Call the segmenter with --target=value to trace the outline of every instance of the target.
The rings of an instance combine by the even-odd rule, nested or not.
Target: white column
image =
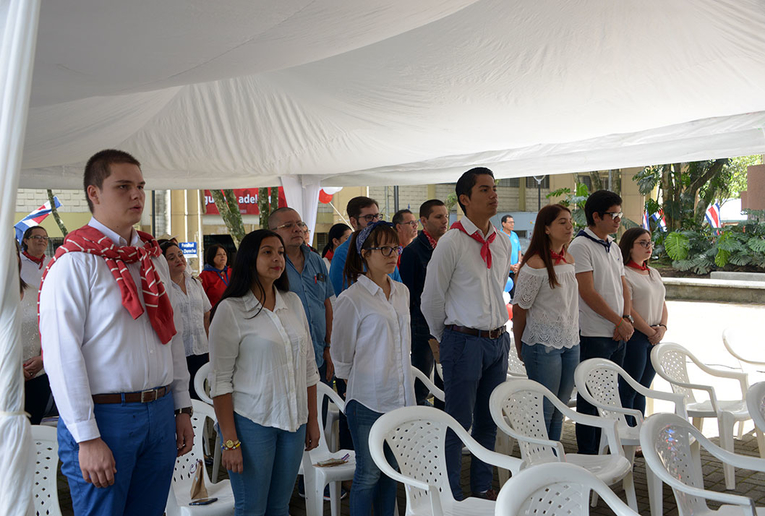
[[[313,238],[317,219],[318,201],[318,195],[321,187],[319,182],[304,184],[304,176],[281,176],[282,187],[283,186],[288,207],[295,209],[300,215],[303,221],[307,224],[312,238]]]

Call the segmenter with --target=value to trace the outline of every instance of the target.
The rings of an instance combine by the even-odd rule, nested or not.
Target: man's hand
[[[634,332],[634,328],[632,324],[626,319],[622,319],[621,323],[617,325],[615,330],[613,339],[618,340],[629,341],[632,336]]]
[[[319,446],[320,432],[318,424],[318,418],[309,418],[306,429],[305,446],[305,451],[309,451]]]
[[[176,434],[177,456],[181,456],[189,452],[192,448],[194,435],[190,417],[190,415],[185,413],[180,413],[175,416],[176,424]]]
[[[83,478],[86,482],[91,483],[97,488],[101,488],[110,486],[114,484],[114,476],[116,473],[116,464],[112,453],[107,444],[100,437],[95,439],[86,441],[79,443],[79,462]]]
[[[43,362],[41,356],[38,356],[30,358],[30,359],[23,363],[24,376],[25,380],[29,380],[35,377],[38,372],[43,369]]]
[[[323,352],[323,356],[326,366],[326,380],[330,383],[334,375],[334,366],[333,362],[331,358],[330,349],[329,347],[325,347]]]

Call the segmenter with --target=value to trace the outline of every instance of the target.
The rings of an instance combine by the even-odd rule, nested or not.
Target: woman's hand
[[[655,330],[653,334],[649,336],[649,341],[653,346],[661,342],[667,330],[662,326],[657,326],[652,328]]]
[[[243,473],[243,460],[241,446],[232,450],[223,450],[222,452],[221,463],[225,469],[235,473]]]
[[[24,377],[26,381],[33,379],[43,368],[43,362],[41,356],[38,356],[30,358],[30,359],[23,363]]]
[[[317,418],[309,418],[306,429],[305,446],[305,451],[309,451],[318,447],[319,443],[320,436],[320,432]]]

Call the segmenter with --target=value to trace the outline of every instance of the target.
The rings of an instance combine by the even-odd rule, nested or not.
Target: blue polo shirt
[[[336,294],[339,296],[348,286],[344,281],[343,274],[344,270],[351,238],[349,238],[336,249],[332,258],[330,269],[330,277],[332,285]],[[402,282],[398,267],[396,267],[393,273],[389,274],[389,277],[395,281]]]
[[[511,265],[516,265],[519,261],[519,255],[521,247],[520,241],[518,235],[512,230],[510,236],[503,232],[509,238],[511,245]]]
[[[304,243],[301,247],[304,257],[303,273],[299,273],[289,258],[285,255],[287,272],[291,291],[298,295],[304,307],[310,328],[317,367],[321,367],[324,363],[323,355],[326,345],[325,341],[326,333],[326,312],[324,302],[335,294],[324,263],[319,255],[311,251]]]

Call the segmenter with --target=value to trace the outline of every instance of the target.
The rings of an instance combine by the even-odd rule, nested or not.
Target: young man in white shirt
[[[606,358],[621,366],[625,355],[625,342],[629,340],[633,332],[630,297],[624,276],[624,266],[620,248],[609,235],[617,233],[623,215],[621,210],[622,198],[613,192],[601,190],[590,195],[584,206],[588,227],[578,233],[569,247],[569,253],[575,258],[575,269],[579,292],[580,361],[592,358]],[[576,434],[579,454],[598,454],[600,430],[592,427],[576,424]],[[579,396],[577,400],[577,411],[584,414],[597,415],[597,409]]]
[[[172,479],[176,456],[187,453],[192,447],[191,405],[180,318],[175,318],[171,306],[168,267],[155,240],[149,235],[132,229],[140,220],[145,201],[144,182],[139,162],[123,151],[107,150],[96,154],[87,163],[83,183],[93,217],[87,225],[69,234],[45,273],[40,293],[40,328],[44,360],[61,418],[58,425],[59,455],[62,461],[62,471],[68,478],[75,514],[82,515],[98,514],[144,516],[163,513]]]
[[[440,357],[444,375],[445,408],[466,430],[472,426],[472,436],[485,448],[493,450],[497,430],[489,412],[489,398],[494,388],[505,380],[510,340],[505,327],[509,316],[502,296],[510,268],[510,241],[495,230],[489,219],[497,213],[498,200],[493,172],[480,166],[463,173],[456,186],[458,201],[465,215],[439,240],[429,263],[421,303],[421,309],[432,334],[440,343]],[[460,483],[462,442],[449,431],[446,439],[446,463],[452,491],[456,500],[464,499]],[[474,496],[495,499],[496,495],[491,489],[494,468],[473,457],[471,464],[470,490]]]

